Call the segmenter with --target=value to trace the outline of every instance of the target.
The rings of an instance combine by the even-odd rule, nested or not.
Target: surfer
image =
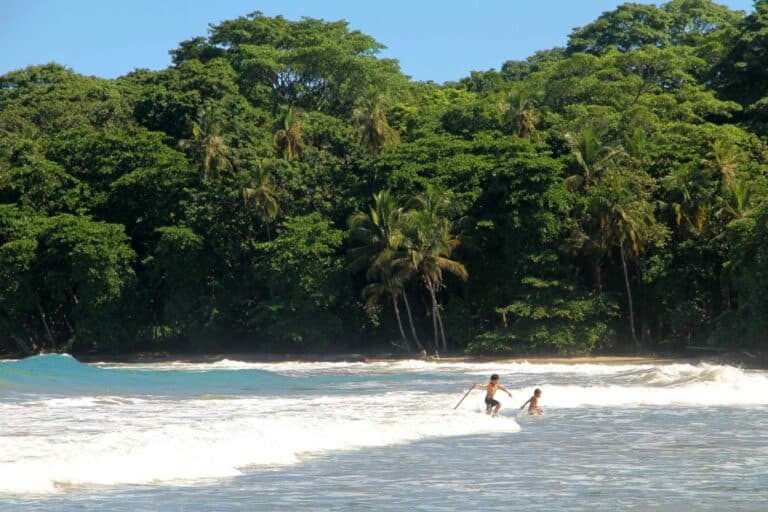
[[[538,387],[534,391],[533,396],[520,407],[521,411],[526,405],[530,404],[528,409],[529,415],[539,415],[543,414],[543,409],[538,406],[538,401],[541,396],[542,392]]]
[[[495,393],[499,388],[508,394],[511,399],[512,394],[500,384],[499,375],[493,374],[487,384],[474,384],[473,389],[477,387],[486,387],[486,393],[485,401],[486,407],[486,414],[496,416],[501,407],[501,403],[494,399]]]

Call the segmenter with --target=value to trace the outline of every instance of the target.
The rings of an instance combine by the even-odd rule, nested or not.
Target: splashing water
[[[392,479],[401,482],[389,489],[399,502],[377,502],[363,489],[369,508],[412,509],[430,503],[429,509],[498,509],[518,499],[519,492],[493,491],[501,501],[479,501],[460,485],[464,474],[497,461],[505,469],[509,451],[538,455],[510,477],[523,489],[541,482],[571,490],[525,506],[528,510],[589,507],[614,511],[616,502],[648,505],[648,496],[635,499],[628,492],[648,482],[661,502],[697,504],[696,494],[708,484],[695,471],[725,471],[717,481],[730,482],[731,490],[714,496],[751,504],[748,488],[765,484],[758,470],[768,460],[761,426],[768,423],[768,373],[710,364],[630,365],[503,363],[449,363],[414,361],[367,363],[253,363],[227,360],[214,363],[82,364],[66,355],[47,355],[0,364],[0,509],[11,502],[20,510],[79,510],[77,502],[87,495],[104,509],[122,510],[120,502],[104,502],[103,489],[125,492],[137,485],[182,499],[190,482],[216,481],[235,496],[238,491],[224,482],[246,479],[254,488],[267,487],[272,474],[293,474],[304,481],[304,471],[334,472],[339,464],[360,464],[356,476],[343,478],[375,494]],[[482,391],[473,392],[456,412],[453,408],[471,383],[485,381],[490,373],[499,373],[515,399],[500,395],[504,408],[499,419],[483,415]],[[263,509],[272,509],[279,502],[291,509],[318,505],[320,497],[284,490],[264,493]],[[518,414],[517,409],[536,386],[541,388],[546,415],[538,419]],[[427,466],[440,473],[441,480],[418,490],[400,490]],[[198,495],[186,502],[184,510],[238,510],[221,505],[221,497],[207,502]],[[672,490],[660,490],[674,475],[684,478],[675,485],[684,489],[690,480],[687,498]],[[603,502],[582,494],[597,485],[610,498]],[[319,508],[338,508],[338,499],[327,498]],[[645,447],[653,447],[652,456],[644,463]],[[366,465],[368,455],[380,462]],[[380,473],[390,463],[394,469]]]

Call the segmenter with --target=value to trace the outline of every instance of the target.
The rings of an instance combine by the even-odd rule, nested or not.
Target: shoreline
[[[451,354],[441,357],[386,353],[368,354],[356,353],[306,354],[284,353],[243,352],[199,353],[141,352],[126,354],[79,354],[72,356],[82,363],[123,363],[127,364],[180,362],[187,363],[213,363],[225,360],[260,363],[324,362],[329,363],[373,363],[407,361],[422,361],[447,364],[457,363],[490,363],[507,364],[528,362],[534,364],[573,364],[636,365],[701,364],[722,364],[757,369],[768,369],[768,354],[761,354],[756,355],[744,352],[721,353],[704,355],[680,354],[658,354],[654,353],[640,354],[577,356],[537,355],[475,355]],[[12,354],[2,354],[0,359],[11,360],[21,358]]]

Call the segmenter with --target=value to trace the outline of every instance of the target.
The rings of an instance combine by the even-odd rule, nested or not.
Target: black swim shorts
[[[490,398],[486,397],[485,399],[485,403],[487,407],[491,408],[496,406],[500,404],[499,403],[497,400]]]

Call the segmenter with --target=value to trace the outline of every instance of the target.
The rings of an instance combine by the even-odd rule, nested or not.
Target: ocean
[[[768,372],[706,364],[630,365],[499,363],[449,363],[414,361],[367,363],[255,363],[223,360],[215,363],[83,364],[68,355],[45,355],[0,363],[0,511],[171,511],[300,510],[484,511],[621,510],[654,511],[705,510],[768,510]],[[497,394],[504,407],[497,419],[484,415],[483,390],[473,391],[457,410],[452,409],[473,382],[486,382],[493,372],[514,395]],[[539,386],[544,416],[531,417],[517,409]]]

